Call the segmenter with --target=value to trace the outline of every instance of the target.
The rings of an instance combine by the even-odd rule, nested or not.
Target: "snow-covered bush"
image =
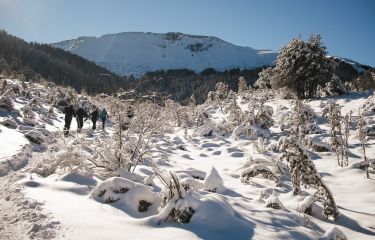
[[[273,192],[266,200],[265,206],[269,208],[278,209],[284,209],[284,207],[280,200],[279,199],[277,194],[276,191],[273,191]]]
[[[219,174],[217,170],[213,167],[212,167],[210,171],[204,180],[204,189],[205,189],[211,192],[217,192],[219,193],[223,191],[224,189],[224,185],[222,177]]]
[[[359,110],[359,116],[357,126],[357,132],[359,141],[360,141],[362,153],[363,155],[363,165],[366,172],[366,177],[369,178],[369,164],[368,159],[366,153],[366,144],[368,140],[366,134],[365,128],[365,124],[366,124],[364,120],[363,111],[361,110]]]
[[[83,149],[88,147],[84,147],[81,145],[77,145],[77,142],[72,142],[65,145],[65,148],[60,151],[58,150],[62,147],[58,143],[50,145],[49,148],[56,154],[49,156],[38,163],[31,171],[34,172],[45,177],[50,175],[54,173],[58,174],[73,173],[77,173],[86,176],[92,176],[93,172],[92,165],[89,164],[93,161],[94,156],[88,157],[87,153]]]
[[[286,208],[292,210],[305,214],[312,215],[312,210],[314,205],[315,199],[315,197],[306,192],[301,192],[301,194],[300,195],[296,195],[292,194],[290,192],[280,196],[280,199]]]
[[[177,176],[182,187],[187,191],[197,191],[198,189],[202,189],[204,186],[204,184],[200,181],[190,175],[186,173],[176,173]]]
[[[268,99],[267,93],[266,92],[262,92],[255,95],[253,95],[249,101],[248,108],[247,116],[245,116],[245,121],[251,124],[254,124],[261,128],[265,129],[269,129],[274,123],[274,121],[272,117],[273,113],[273,108],[267,105],[266,104],[266,103]]]
[[[127,105],[120,101],[116,100],[111,109],[115,123],[115,132],[113,135],[112,139],[104,141],[98,152],[102,159],[97,161],[93,164],[103,167],[112,175],[116,170],[122,168],[131,171],[132,167],[134,172],[137,165],[143,162],[152,147],[153,140],[165,131],[166,131],[166,120],[161,111],[161,107],[149,102],[139,103],[134,106],[134,116],[130,119],[125,115],[126,113]],[[124,130],[124,121],[128,121]]]
[[[150,188],[142,184],[134,182],[130,180],[123,178],[118,177],[114,177],[106,180],[98,184],[92,191],[89,196],[91,198],[99,202],[104,203],[112,203],[117,202],[117,204],[122,204],[131,208],[132,210],[140,212],[144,212],[148,210],[148,208],[154,204],[159,205],[160,203],[160,197],[155,194]]]
[[[330,141],[332,149],[335,151],[337,158],[337,164],[342,167],[348,165],[347,159],[348,153],[348,146],[347,142],[349,131],[349,119],[347,119],[346,125],[341,113],[341,111],[338,105],[334,101],[330,101],[324,112],[328,119],[330,130]],[[343,130],[346,135],[345,140],[344,137]],[[344,123],[344,126],[341,124]]]
[[[311,150],[315,152],[330,152],[332,148],[331,147],[329,144],[322,142],[312,137],[309,136],[304,139],[304,145],[310,149]]]
[[[227,98],[229,93],[229,86],[226,84],[222,82],[220,82],[215,85],[215,96],[218,98],[216,99],[221,101]]]
[[[229,114],[228,119],[229,122],[235,126],[238,126],[244,123],[244,114],[241,109],[236,103],[236,100],[233,100],[228,106],[226,112],[230,113]]]
[[[189,109],[190,108],[181,106],[180,104],[170,99],[169,99],[164,102],[165,106],[163,110],[164,110],[164,114],[168,116],[169,121],[171,121],[173,126],[181,127],[182,126],[189,126],[191,125],[193,116],[189,115]]]
[[[194,109],[195,116],[194,114],[195,120],[195,125],[199,127],[207,123],[208,123],[209,119],[209,115],[204,108],[203,108],[202,105],[198,106]]]
[[[209,123],[201,126],[195,129],[194,134],[195,136],[204,137],[209,137],[214,136],[214,133],[218,131],[217,126],[211,123]]]
[[[282,119],[283,121],[280,127],[282,131],[290,131],[293,136],[301,140],[308,134],[317,134],[323,132],[317,124],[317,115],[311,107],[299,100],[295,100],[293,103],[292,113],[286,115],[286,117]]]
[[[8,111],[13,111],[14,109],[13,103],[11,97],[13,89],[9,89],[3,93],[0,97],[0,108],[2,108]]]
[[[371,116],[375,114],[375,95],[370,95],[372,96],[369,96],[363,104],[362,107],[364,116]]]
[[[300,192],[300,186],[302,185],[316,189],[315,195],[316,199],[322,202],[324,209],[323,214],[327,217],[333,217],[334,220],[338,220],[339,212],[331,192],[322,180],[321,177],[314,164],[311,160],[306,150],[301,143],[297,140],[293,138],[289,137],[280,137],[278,144],[278,148],[281,153],[280,159],[286,161],[288,164],[291,175],[291,179],[293,188],[294,195],[298,195]]]
[[[333,74],[330,81],[326,83],[325,90],[325,95],[328,96],[337,95],[341,95],[345,93],[346,93],[346,89],[337,75]]]
[[[32,142],[38,144],[40,144],[44,142],[44,138],[43,134],[40,133],[40,132],[33,130],[31,131],[29,131],[25,133],[25,137]]]
[[[192,193],[190,188],[187,192],[184,188],[180,183],[178,177],[174,173],[170,173],[170,177],[163,175],[158,169],[154,168],[156,174],[163,184],[164,184],[165,188],[162,193],[162,200],[160,210],[162,219],[168,221],[175,221],[180,223],[185,224],[189,223],[191,218],[195,212],[199,205],[199,198]]]
[[[261,128],[257,126],[251,125],[240,125],[235,128],[232,133],[232,138],[237,139],[241,137],[242,136],[246,136],[253,140],[261,137],[264,138],[268,138],[270,135],[269,131],[265,129]]]
[[[262,89],[271,88],[271,80],[273,72],[271,67],[267,67],[269,68],[264,69],[260,72],[258,73],[258,77],[259,76],[257,80],[254,84],[254,88],[255,87],[259,89]]]
[[[18,125],[14,120],[9,118],[5,118],[5,119],[1,121],[1,124],[9,128],[14,128],[14,129],[18,127]]]
[[[244,114],[241,109],[238,105],[231,105],[228,109],[227,113],[228,112],[229,112],[228,121],[235,126],[238,126],[244,123]]]
[[[251,178],[259,176],[263,177],[263,178],[271,180],[275,182],[277,186],[281,186],[282,183],[280,179],[271,169],[266,166],[262,164],[253,164],[248,167],[241,172],[241,182],[245,183],[249,183],[251,179]]]
[[[214,131],[215,136],[220,137],[227,136],[225,135],[230,135],[233,131],[234,130],[233,125],[229,123],[224,120],[217,125],[217,129],[215,133]]]
[[[272,77],[271,82],[272,88],[277,89],[284,87],[286,87],[296,94],[299,99],[313,98],[313,97],[317,96],[317,90],[318,86],[324,86],[327,81],[332,76],[333,66],[332,61],[326,57],[327,52],[325,46],[323,46],[320,35],[311,35],[307,42],[304,41],[300,38],[293,39],[285,46],[281,50],[277,58],[275,67],[272,71]]]
[[[332,227],[328,230],[326,231],[324,235],[319,238],[319,240],[348,240],[347,236],[339,229],[338,228],[334,226],[335,227]]]
[[[239,77],[239,87],[238,92],[241,93],[247,91],[249,89],[246,81],[244,77]]]

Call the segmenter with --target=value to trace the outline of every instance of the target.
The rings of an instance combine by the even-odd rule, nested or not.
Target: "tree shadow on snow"
[[[371,216],[375,217],[375,214],[367,213],[353,210],[338,206],[340,207],[337,208],[352,212],[365,215]]]
[[[343,214],[341,214],[339,218],[335,223],[338,225],[348,228],[356,232],[371,236],[375,236],[375,231],[372,231],[365,228],[359,225],[358,222],[351,218]]]
[[[333,222],[322,215],[323,210],[322,206],[315,204],[313,210],[313,217],[321,220],[322,221],[336,224],[336,225],[344,227],[356,232],[371,236],[375,236],[375,232],[367,229],[359,225],[358,222],[351,218],[347,216],[341,212],[339,217],[336,222]],[[357,213],[364,214],[366,213],[362,213],[351,210],[338,206],[339,209],[343,209],[349,211],[355,212]]]
[[[303,222],[303,217],[298,216],[294,213],[288,210],[275,210],[267,208],[262,210],[256,210],[254,209],[250,210],[251,214],[255,216],[260,215],[267,213],[269,216],[262,218],[268,220],[268,221],[255,218],[252,219],[258,228],[266,231],[269,232],[277,232],[280,239],[315,239],[310,235],[301,231],[301,229],[296,229],[296,227],[304,227]],[[308,227],[306,227],[306,231],[310,231],[312,234],[317,232],[323,235],[324,230],[317,225],[312,223],[309,224],[313,224]]]

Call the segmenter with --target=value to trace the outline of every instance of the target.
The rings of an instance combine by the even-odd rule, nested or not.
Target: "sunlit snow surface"
[[[298,207],[302,207],[310,200],[303,197],[296,198],[291,195],[290,181],[283,179],[284,186],[278,188],[273,181],[255,178],[248,184],[244,184],[239,180],[243,165],[249,156],[261,158],[263,154],[255,153],[250,141],[243,138],[226,137],[221,139],[193,135],[196,129],[189,129],[187,134],[192,137],[186,139],[184,131],[176,128],[174,132],[159,139],[152,152],[154,164],[163,170],[172,171],[182,178],[192,175],[204,178],[212,171],[212,166],[216,168],[215,178],[221,177],[224,181],[218,194],[204,190],[204,180],[196,180],[200,200],[194,205],[198,208],[188,224],[159,221],[157,207],[143,213],[134,211],[134,206],[123,202],[104,204],[90,197],[90,193],[102,180],[96,177],[89,177],[74,173],[61,175],[55,174],[45,178],[36,174],[29,174],[28,170],[43,158],[54,157],[53,153],[40,151],[35,153],[30,157],[28,165],[18,173],[17,185],[22,186],[22,193],[26,193],[26,197],[43,204],[39,212],[49,214],[47,224],[61,226],[53,231],[57,233],[45,236],[54,236],[58,239],[235,239],[317,239],[334,225],[350,239],[375,239],[375,184],[374,179],[366,179],[363,171],[352,166],[362,160],[354,128],[352,131],[349,166],[341,168],[337,166],[334,152],[312,153],[311,157],[323,179],[332,192],[342,216],[335,222],[325,219],[321,213],[321,205],[314,205],[313,217],[304,215],[295,211]],[[86,142],[88,146],[93,147],[96,140],[104,140],[114,134],[110,122],[106,131],[98,130],[93,133],[89,131],[90,124],[86,122],[83,133],[75,133],[76,126],[73,120],[73,132],[68,138],[56,137],[58,149],[54,149],[56,154],[70,146],[80,146],[79,142]],[[1,126],[0,138],[1,144],[0,153],[2,161],[15,154],[27,141],[19,131]],[[343,108],[344,114],[350,110],[357,110],[367,97],[363,94],[352,94],[334,98]],[[278,210],[265,207],[265,201],[258,196],[262,194],[272,194],[274,189],[286,209]],[[148,164],[138,166],[132,179],[137,180],[152,175],[152,168]],[[1,191],[13,201],[18,200],[17,190],[2,184]],[[217,123],[227,116],[218,109],[210,107],[210,118]],[[47,127],[52,131],[60,131],[63,126],[62,113],[58,111],[55,123]],[[290,109],[290,101],[273,99],[266,103],[277,111],[278,106],[285,105]],[[320,116],[322,111],[321,99],[307,102]],[[10,217],[12,208],[9,201],[1,199],[1,207]],[[159,194],[162,187],[161,182],[155,177],[155,186],[150,188],[154,194]],[[14,228],[14,236],[20,236],[31,230],[25,224],[26,228]],[[271,130],[271,138],[277,137],[280,131],[277,123]],[[374,156],[374,141],[370,140],[368,147],[368,156]],[[246,108],[246,103],[239,98],[240,108]],[[19,221],[30,221],[25,214],[20,217]],[[327,125],[321,125],[321,129],[327,129]],[[183,144],[185,150],[178,147]],[[6,180],[6,175],[0,181]]]

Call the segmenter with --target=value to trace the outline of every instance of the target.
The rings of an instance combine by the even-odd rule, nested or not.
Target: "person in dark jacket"
[[[92,129],[95,130],[96,128],[96,123],[99,117],[99,111],[98,107],[95,106],[94,109],[94,111],[90,113],[92,124],[93,122],[93,126]]]
[[[86,118],[89,117],[85,110],[80,106],[78,110],[77,109],[76,114],[78,130],[76,131],[81,132],[83,125],[83,118],[86,117]]]
[[[105,108],[103,108],[99,115],[100,119],[101,117],[102,123],[102,128],[104,131],[105,127],[105,122],[108,116],[107,112]]]
[[[65,114],[65,121],[64,130],[64,134],[66,137],[69,133],[71,122],[74,115],[75,117],[75,112],[72,104],[71,104],[63,109],[63,113]]]

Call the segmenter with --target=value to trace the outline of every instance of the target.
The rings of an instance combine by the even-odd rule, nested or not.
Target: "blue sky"
[[[349,58],[375,67],[375,1],[371,0],[229,0],[132,0],[102,0],[0,0],[0,28],[4,29],[10,33],[29,41],[49,43],[75,38],[81,36],[100,36],[104,34],[131,31],[155,32],[159,33],[172,32],[179,32],[203,35],[212,35],[237,45],[248,46],[258,49],[267,49],[278,50],[291,39],[299,36],[306,39],[310,33],[320,33],[330,54]]]

